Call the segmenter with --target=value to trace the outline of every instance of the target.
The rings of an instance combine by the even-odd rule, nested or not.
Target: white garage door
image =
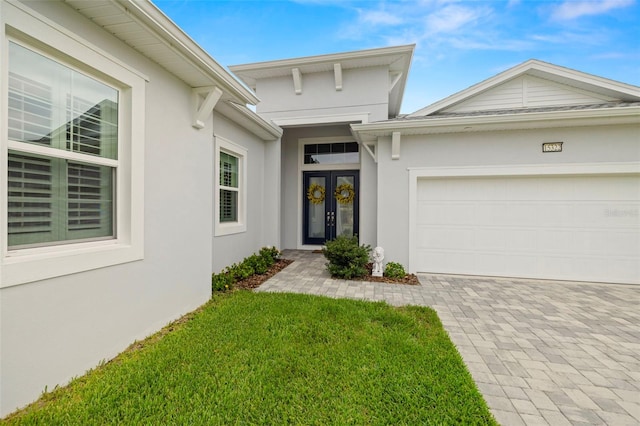
[[[412,257],[416,263],[416,271],[428,272],[628,283],[640,283],[640,177],[636,175],[592,175],[585,176],[436,178],[420,178],[417,183],[415,252]]]

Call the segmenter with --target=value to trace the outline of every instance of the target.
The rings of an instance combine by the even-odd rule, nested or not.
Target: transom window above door
[[[359,147],[357,142],[339,142],[337,143],[329,143],[307,144],[304,145],[304,164],[348,164],[359,163]]]

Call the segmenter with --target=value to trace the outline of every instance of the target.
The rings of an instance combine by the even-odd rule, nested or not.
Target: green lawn
[[[66,387],[45,395],[40,401],[6,420],[10,424],[154,424],[314,424],[318,425],[377,424],[496,424],[452,343],[433,310],[419,307],[395,308],[385,304],[288,294],[237,292],[217,295],[190,319],[146,340]]]

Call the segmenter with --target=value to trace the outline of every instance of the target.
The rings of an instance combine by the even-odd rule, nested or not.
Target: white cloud
[[[466,7],[457,5],[449,5],[428,15],[426,19],[426,34],[438,34],[454,32],[475,21],[485,14],[482,9]]]
[[[555,20],[570,20],[585,16],[602,14],[614,9],[622,8],[630,6],[634,4],[634,0],[602,0],[598,1],[588,0],[581,0],[577,1],[567,0],[566,1],[552,9],[552,18]]]
[[[479,37],[457,37],[449,39],[451,47],[461,50],[481,50],[504,51],[508,51],[519,52],[528,50],[533,48],[535,43],[525,40],[500,39],[496,40],[490,37],[483,39]]]
[[[402,18],[392,13],[380,10],[359,10],[359,19],[362,23],[372,25],[397,25],[403,23],[404,21]]]

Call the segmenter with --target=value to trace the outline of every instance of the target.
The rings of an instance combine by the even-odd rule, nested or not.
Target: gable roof
[[[640,87],[634,86],[535,60],[530,60],[413,113],[389,120],[351,125],[353,135],[360,142],[370,141],[397,133],[404,135],[423,135],[428,134],[551,128],[555,127],[636,124],[640,123]],[[529,102],[524,101],[536,83],[540,92]]]
[[[454,112],[471,112],[483,109],[481,99],[483,95],[494,95],[501,90],[515,89],[519,85],[523,88],[519,94],[526,97],[526,82],[554,88],[556,96],[563,99],[556,100],[556,105],[569,104],[593,104],[607,102],[640,102],[640,87],[627,84],[537,60],[532,59],[514,67],[408,115],[408,119]],[[529,106],[525,100],[518,106],[525,109]],[[512,109],[516,105],[507,103],[505,108]],[[539,104],[533,104],[533,108],[544,106]],[[500,110],[493,105],[491,109]]]
[[[257,80],[276,77],[292,76],[292,69],[297,68],[301,74],[307,74],[321,72],[334,72],[334,64],[340,64],[342,70],[381,66],[388,66],[390,79],[389,84],[389,116],[394,117],[399,114],[415,45],[407,45],[322,55],[230,66],[230,70],[255,91]]]

